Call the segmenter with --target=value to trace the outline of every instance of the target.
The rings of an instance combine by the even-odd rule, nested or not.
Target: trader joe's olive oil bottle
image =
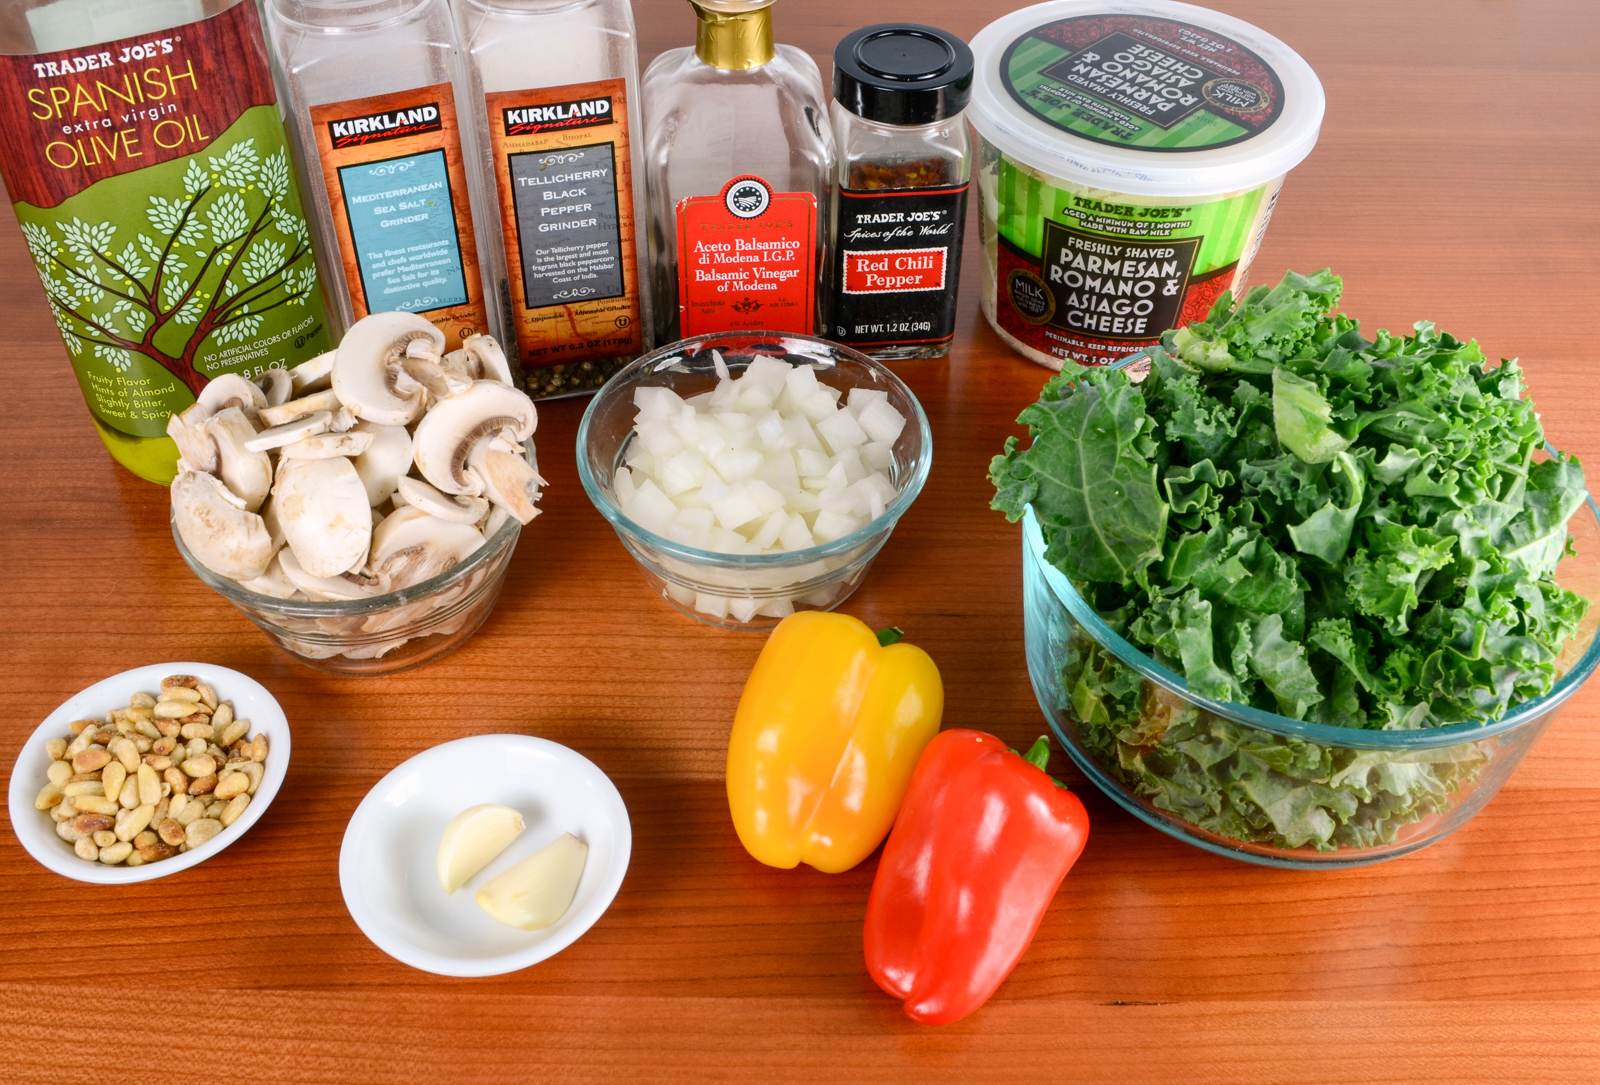
[[[0,17],[0,172],[97,431],[115,459],[145,479],[170,482],[178,453],[164,432],[168,415],[189,405],[210,378],[229,371],[253,376],[274,365],[292,365],[330,347],[331,335],[310,236],[287,147],[256,5],[247,0],[6,0]]]
[[[473,106],[472,141],[479,155],[472,171],[490,196],[479,234],[493,290],[501,292],[506,352],[520,361],[529,392],[538,398],[590,393],[646,346],[649,311],[643,285],[645,263],[643,230],[634,225],[644,211],[635,29],[629,0],[454,0]]]
[[[306,173],[312,226],[323,254],[331,301],[345,324],[373,312],[401,310],[425,315],[445,332],[449,350],[458,347],[465,336],[490,331],[481,284],[455,86],[459,57],[447,0],[267,0],[267,25],[284,78],[290,125]]]

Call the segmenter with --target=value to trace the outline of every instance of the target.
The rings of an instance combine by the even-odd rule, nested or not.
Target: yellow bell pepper
[[[802,862],[826,873],[842,872],[856,866],[880,844],[891,827],[920,754],[938,730],[943,708],[942,682],[935,664],[922,649],[898,641],[898,629],[876,634],[863,621],[838,613],[803,611],[783,619],[769,637],[744,688],[730,737],[725,776],[730,809],[739,838],[752,857],[769,866],[791,868]]]

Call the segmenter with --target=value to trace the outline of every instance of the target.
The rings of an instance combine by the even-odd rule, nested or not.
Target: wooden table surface
[[[277,802],[245,839],[212,861],[169,879],[123,888],[86,886],[49,874],[0,832],[0,1080],[39,1081],[504,1082],[561,1078],[776,1078],[1383,1083],[1600,1081],[1600,685],[1574,697],[1498,798],[1467,827],[1430,850],[1374,868],[1317,874],[1259,869],[1194,850],[1137,823],[1074,776],[1095,821],[1091,840],[1020,967],[983,1012],[943,1031],[913,1026],[865,975],[859,940],[873,862],[842,876],[768,870],[744,855],[729,825],[722,782],[724,743],[738,694],[762,639],[698,626],[657,599],[577,485],[570,454],[581,401],[544,406],[537,444],[551,482],[544,514],[524,536],[498,611],[458,654],[414,672],[371,680],[331,678],[293,662],[187,572],[168,537],[165,493],[116,468],[96,441],[10,215],[0,215],[0,322],[9,343],[7,422],[0,430],[0,562],[15,587],[0,637],[0,770],[44,713],[103,675],[152,661],[195,658],[246,670],[280,697],[295,729],[294,763]],[[1347,308],[1378,327],[1430,318],[1502,355],[1521,354],[1552,438],[1600,464],[1600,394],[1585,330],[1600,314],[1595,198],[1600,195],[1600,14],[1587,0],[1231,1],[1227,8],[1290,41],[1323,77],[1330,105],[1319,148],[1290,179],[1257,265],[1258,281],[1330,264],[1347,278]],[[364,939],[344,909],[336,872],[341,833],[363,793],[400,760],[446,739],[498,730],[541,735],[581,750],[617,781],[635,827],[633,864],[614,906],[585,938],[552,960],[518,974],[472,981],[437,978],[397,964]],[[1043,728],[1023,661],[1018,531],[989,510],[985,466],[1046,374],[1004,350],[977,315],[977,261],[969,259],[960,335],[950,361],[900,365],[931,417],[937,451],[931,481],[847,609],[874,624],[899,623],[939,661],[947,687],[946,724],[976,726],[1023,744]],[[781,36],[826,59],[838,37],[864,19],[918,18],[969,36],[1012,5],[998,0],[785,0],[776,13]],[[637,3],[646,55],[689,39],[692,19],[681,2]]]

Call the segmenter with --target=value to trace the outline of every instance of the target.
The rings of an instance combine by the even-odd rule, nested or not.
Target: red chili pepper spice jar
[[[837,153],[837,169],[830,210],[830,263],[826,311],[826,335],[878,359],[945,357],[953,337],[970,165],[969,135],[961,119],[973,80],[973,54],[962,40],[935,28],[912,24],[879,24],[848,34],[835,49],[831,116]]]

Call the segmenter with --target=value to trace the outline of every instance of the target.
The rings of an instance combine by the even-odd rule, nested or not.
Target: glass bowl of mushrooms
[[[387,673],[425,663],[458,647],[480,627],[494,606],[522,526],[536,516],[541,487],[532,440],[537,418],[532,401],[512,384],[506,357],[492,337],[474,335],[447,352],[444,335],[422,316],[382,312],[357,321],[335,350],[289,370],[270,370],[256,382],[232,374],[210,381],[192,406],[170,420],[168,431],[180,448],[179,472],[171,487],[173,535],[181,555],[200,579],[231,602],[287,652],[318,668],[343,673]]]

